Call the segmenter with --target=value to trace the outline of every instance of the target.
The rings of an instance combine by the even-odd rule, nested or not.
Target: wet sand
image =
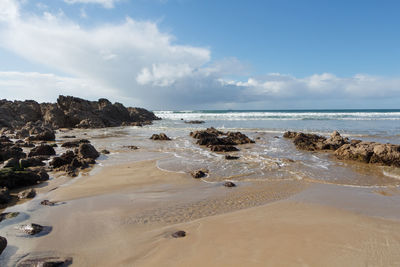
[[[0,258],[0,264],[11,266],[28,253],[52,253],[74,257],[73,266],[266,266],[394,266],[400,264],[400,222],[396,218],[386,219],[385,213],[363,212],[361,206],[354,205],[354,209],[344,206],[355,201],[361,193],[365,194],[364,203],[382,203],[375,207],[385,209],[386,200],[393,204],[390,213],[399,213],[399,195],[389,196],[375,193],[373,189],[351,188],[293,180],[276,180],[260,182],[238,182],[238,188],[224,188],[221,183],[191,178],[188,174],[163,171],[156,167],[157,159],[133,163],[103,167],[63,185],[57,184],[55,191],[53,181],[40,189],[40,195],[32,201],[13,207],[25,213],[29,221],[53,227],[48,235],[31,238],[22,238],[16,235],[12,222],[1,229],[11,245]],[[61,202],[53,207],[42,206],[37,203],[44,199]],[[176,239],[171,237],[172,232],[182,230],[187,232],[187,237]]]

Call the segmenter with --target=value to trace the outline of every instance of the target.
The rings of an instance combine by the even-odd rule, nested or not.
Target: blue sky
[[[169,0],[4,0],[0,5],[0,90],[5,98],[33,98],[39,101],[54,101],[58,94],[72,94],[92,99],[103,97],[129,105],[141,105],[153,109],[212,108],[280,109],[294,108],[399,108],[400,82],[400,1],[384,1],[359,0],[348,1],[302,0],[247,1]]]

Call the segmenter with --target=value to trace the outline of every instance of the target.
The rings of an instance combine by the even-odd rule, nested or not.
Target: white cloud
[[[298,77],[276,73],[253,77],[240,81],[234,77],[248,75],[248,66],[234,58],[212,61],[209,48],[175,44],[175,36],[161,31],[156,23],[148,21],[138,21],[128,17],[120,23],[104,24],[90,28],[85,28],[65,16],[62,11],[57,14],[45,12],[41,16],[24,13],[16,0],[1,0],[0,5],[0,46],[30,61],[41,64],[65,74],[63,77],[49,74],[15,73],[5,72],[0,75],[0,89],[3,97],[12,98],[14,91],[19,98],[40,98],[40,100],[54,101],[56,95],[60,93],[76,95],[93,99],[103,97],[121,101],[128,105],[140,103],[148,107],[161,108],[241,108],[268,108],[268,105],[308,103],[313,107],[316,102],[327,101],[334,99],[345,100],[350,104],[352,99],[369,99],[373,101],[377,98],[400,98],[400,79],[357,74],[352,77],[342,78],[330,73],[315,74],[307,77]],[[34,94],[30,88],[36,88]],[[108,1],[95,1],[105,3]]]
[[[69,4],[74,4],[78,3],[83,4],[99,4],[105,7],[106,8],[113,8],[115,3],[119,1],[120,0],[65,0],[63,1]]]

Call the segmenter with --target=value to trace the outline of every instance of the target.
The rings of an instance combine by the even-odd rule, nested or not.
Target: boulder
[[[200,170],[196,170],[189,173],[191,174],[193,178],[197,178],[196,179],[205,177],[209,171],[206,169],[198,169]]]
[[[75,147],[79,147],[80,144],[86,143],[90,143],[90,141],[86,139],[79,139],[81,140],[66,142],[61,145],[61,147],[70,148]]]
[[[8,188],[4,187],[2,188],[0,188],[0,204],[6,204],[10,202],[11,200],[11,198]]]
[[[376,144],[373,149],[373,153],[369,161],[371,163],[376,163],[388,166],[391,166],[400,167],[400,145],[388,144]]]
[[[93,145],[86,143],[81,143],[78,149],[78,157],[85,159],[95,159],[99,157],[100,156],[98,152],[94,147]]]
[[[48,160],[48,157],[42,156],[36,156],[27,158],[23,159],[20,159],[19,162],[19,167],[23,169],[25,168],[32,167],[43,166],[46,164],[42,161],[47,160]]]
[[[345,160],[351,160],[358,161],[366,163],[369,163],[371,158],[374,153],[374,148],[377,143],[371,142],[358,142],[360,143],[352,144],[346,144],[337,149],[334,154],[338,159]]]
[[[227,181],[222,184],[226,187],[232,188],[230,187],[236,187],[236,184],[230,181]]]
[[[150,138],[150,139],[155,140],[171,140],[165,133],[161,133],[159,134],[153,134]]]
[[[325,144],[326,138],[315,134],[312,134],[298,133],[294,139],[293,142],[298,149],[310,151],[321,150],[325,148]]]
[[[28,157],[39,156],[48,156],[55,155],[56,153],[53,147],[49,145],[45,144],[43,144],[39,146],[33,148],[28,155]]]
[[[18,198],[21,199],[27,199],[34,198],[36,196],[36,192],[35,189],[29,189],[22,191],[18,193]]]
[[[15,170],[11,168],[2,168],[4,169],[0,169],[0,186],[2,187],[6,187],[10,189],[34,185],[41,181],[41,177],[38,174],[31,170]]]
[[[26,155],[20,147],[16,146],[6,146],[2,144],[0,144],[0,162],[2,162],[12,158],[20,159],[21,158],[25,158],[26,156]]]
[[[171,236],[175,238],[181,238],[186,236],[186,232],[181,230],[180,231],[174,232]]]
[[[7,246],[7,239],[4,237],[0,236],[0,256],[4,250]]]
[[[44,227],[38,224],[32,223],[31,224],[27,224],[21,225],[16,227],[16,229],[29,235],[35,235],[41,232],[44,228]]]

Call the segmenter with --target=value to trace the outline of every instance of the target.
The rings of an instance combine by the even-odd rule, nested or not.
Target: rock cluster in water
[[[293,132],[285,132],[283,137],[292,139],[295,146],[299,149],[311,151],[324,150],[334,150],[334,154],[338,159],[345,160],[350,160],[368,163],[373,163],[390,166],[400,167],[400,145],[390,144],[384,144],[376,142],[364,142],[360,140],[351,140],[341,137],[339,133],[336,131],[328,138],[314,134],[309,134]]]
[[[238,151],[239,149],[235,147],[236,145],[252,143],[256,143],[245,135],[240,132],[229,132],[225,133],[216,129],[212,127],[205,130],[194,131],[189,134],[194,138],[198,139],[197,144],[208,147],[211,151],[218,152],[223,152]]]

